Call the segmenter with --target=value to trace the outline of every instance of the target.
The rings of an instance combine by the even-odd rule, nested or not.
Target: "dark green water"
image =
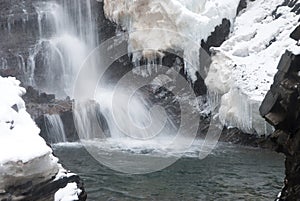
[[[200,160],[195,157],[184,157],[171,166],[161,171],[144,175],[128,175],[116,172],[100,164],[88,154],[84,148],[79,146],[57,146],[54,151],[66,168],[70,169],[74,172],[78,174],[83,178],[88,195],[88,200],[93,201],[111,200],[109,201],[119,200],[213,200],[274,200],[276,196],[281,189],[284,176],[284,157],[267,150],[256,149],[225,144],[219,144],[217,148],[205,160]]]

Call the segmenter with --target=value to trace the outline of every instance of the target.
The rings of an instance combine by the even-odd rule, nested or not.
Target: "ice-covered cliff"
[[[299,23],[299,3],[297,6],[297,1],[267,0],[258,0],[249,3],[244,12],[237,17],[233,26],[233,30],[228,39],[224,42],[220,48],[214,48],[214,54],[208,75],[205,81],[211,95],[212,100],[219,99],[221,106],[219,110],[219,116],[222,122],[229,126],[237,127],[246,132],[252,133],[255,132],[261,135],[271,132],[260,116],[258,109],[270,86],[273,82],[273,78],[277,70],[276,68],[281,56],[288,47],[294,45],[295,41],[288,37]]]
[[[219,106],[218,115],[221,121],[229,127],[237,127],[246,133],[256,133],[260,135],[271,133],[272,129],[259,115],[259,106],[271,84],[276,71],[276,67],[282,54],[287,47],[296,43],[288,36],[298,24],[299,4],[293,0],[265,0],[247,1],[247,7],[236,16],[238,7],[241,2],[237,0],[227,0],[223,1],[209,0],[197,1],[191,0],[187,1],[181,0],[148,0],[136,1],[122,0],[114,1],[104,0],[104,9],[107,17],[118,24],[129,33],[128,44],[129,42],[128,52],[133,55],[133,61],[138,65],[142,57],[151,60],[158,56],[162,56],[164,51],[171,49],[182,52],[185,60],[185,70],[193,82],[198,78],[194,73],[198,70],[203,77],[206,69],[200,69],[199,52],[201,41],[206,41],[216,27],[221,24],[223,19],[229,19],[231,23],[231,32],[228,38],[220,47],[212,49],[212,62],[205,81],[208,88],[211,107]]]
[[[13,77],[3,78],[0,75],[0,92],[1,96],[0,101],[0,200],[10,200],[11,196],[12,196],[19,200],[38,200],[42,198],[47,199],[55,189],[63,188],[68,183],[79,179],[77,178],[68,178],[75,175],[67,175],[62,167],[58,162],[58,159],[52,155],[52,150],[46,143],[43,138],[39,136],[39,129],[26,111],[25,104],[21,97],[25,93],[25,89],[19,86],[20,82]],[[59,194],[62,198],[69,195],[63,194]],[[78,201],[78,196],[82,191],[75,191],[78,192],[77,199]],[[43,195],[38,191],[44,191]],[[54,179],[57,174],[57,180]],[[54,193],[51,198],[54,199]]]
[[[143,57],[153,61],[157,57],[162,56],[164,52],[170,49],[183,52],[183,56],[185,60],[185,69],[189,77],[194,81],[197,79],[195,73],[199,70],[199,52],[201,40],[206,40],[218,25],[222,24],[222,20],[225,18],[232,21],[235,18],[240,0],[228,0],[224,1],[214,0],[144,0],[137,1],[127,0],[118,0],[116,1],[104,0],[104,10],[107,17],[118,24],[129,33],[129,43],[128,52],[133,55],[133,62],[139,65],[139,61]]]

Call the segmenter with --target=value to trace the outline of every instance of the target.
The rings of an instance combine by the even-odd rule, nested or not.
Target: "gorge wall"
[[[285,165],[286,170],[285,171],[286,176],[284,180],[284,187],[278,198],[278,201],[283,200],[299,200],[300,196],[300,139],[300,118],[299,114],[300,108],[300,73],[300,49],[299,45],[300,35],[300,26],[290,35],[294,40],[295,46],[287,50],[282,57],[278,66],[278,71],[274,77],[274,81],[263,102],[260,108],[261,115],[276,129],[271,138],[276,145],[276,151],[282,153],[286,156]]]

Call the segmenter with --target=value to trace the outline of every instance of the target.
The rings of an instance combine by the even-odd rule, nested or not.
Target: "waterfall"
[[[87,55],[98,45],[98,39],[96,23],[97,15],[92,14],[97,11],[92,5],[90,0],[59,0],[55,1],[43,1],[33,2],[32,6],[36,15],[36,25],[26,23],[30,17],[25,9],[23,16],[23,25],[28,27],[22,31],[29,29],[35,29],[34,37],[30,38],[29,34],[25,36],[32,40],[26,50],[19,48],[14,55],[17,61],[18,70],[24,75],[21,80],[25,85],[29,85],[48,93],[52,93],[61,98],[71,95],[73,84],[75,77]],[[14,25],[14,15],[8,19],[7,32],[12,35],[11,29]],[[1,69],[6,69],[8,65],[5,58],[1,58],[0,63]]]
[[[67,142],[67,141],[64,129],[63,123],[59,115],[57,114],[50,115],[46,114],[47,115],[44,115],[46,131],[48,141],[52,144],[63,142]]]
[[[115,139],[125,139],[127,138],[139,140],[156,139],[169,136],[170,137],[175,134],[178,128],[170,118],[166,115],[165,110],[158,107],[151,108],[153,103],[146,98],[143,94],[134,95],[127,93],[126,89],[122,89],[119,93],[109,89],[105,89],[100,91],[96,96],[96,100],[82,103],[76,106],[75,119],[77,122],[77,129],[79,129],[80,139],[93,140],[110,138]]]

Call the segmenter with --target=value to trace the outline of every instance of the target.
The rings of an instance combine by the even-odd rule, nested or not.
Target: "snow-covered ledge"
[[[211,102],[219,101],[220,105],[219,114],[221,121],[230,127],[237,127],[245,132],[252,133],[256,133],[260,135],[271,133],[271,129],[259,115],[259,107],[268,90],[273,82],[273,78],[277,70],[278,63],[282,55],[287,48],[296,42],[288,37],[298,24],[299,17],[291,10],[294,8],[287,6],[281,6],[283,0],[258,0],[249,3],[247,7],[241,15],[237,17],[233,26],[233,30],[228,39],[220,48],[213,49],[214,54],[208,75],[205,82],[211,95]]]
[[[14,194],[14,189],[21,192],[23,187],[26,191],[34,192],[35,186],[47,191],[47,181],[54,190],[57,185],[58,191],[60,186],[65,187],[64,183],[70,183],[67,181],[63,183],[63,179],[73,176],[64,172],[66,172],[58,162],[57,158],[53,156],[51,148],[46,143],[43,138],[39,136],[39,129],[26,111],[25,104],[21,97],[26,92],[24,88],[20,87],[20,82],[12,77],[4,78],[0,77],[0,92],[1,96],[0,101],[0,200],[7,199],[11,196],[20,199],[26,200],[25,195]],[[75,195],[73,192],[70,192],[78,197],[72,200],[79,200],[78,196],[81,192],[76,187]],[[29,194],[29,199],[35,197],[35,195]],[[47,193],[48,192],[44,192],[46,197]],[[54,200],[54,193],[52,197]],[[62,180],[59,182],[55,181]]]

